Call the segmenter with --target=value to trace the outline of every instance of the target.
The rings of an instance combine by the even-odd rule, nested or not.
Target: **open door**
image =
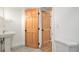
[[[46,11],[42,11],[42,50],[47,52],[51,52],[52,51],[52,47],[51,34],[51,23],[50,25],[51,21],[51,17],[50,12]]]
[[[40,47],[38,45],[38,12],[39,10],[35,8],[33,8],[25,10],[25,17],[26,15],[25,22],[25,46],[27,47],[36,48]]]

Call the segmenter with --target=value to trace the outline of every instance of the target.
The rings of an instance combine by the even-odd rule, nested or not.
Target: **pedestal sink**
[[[8,38],[14,36],[14,32],[4,32],[3,37]]]
[[[5,38],[12,37],[14,34],[14,32],[3,32],[5,33],[0,33],[0,38]]]
[[[4,43],[2,45],[1,47],[2,51],[9,52],[11,51],[12,41],[13,37],[15,33],[13,32],[3,32],[5,33],[0,33],[0,41]],[[2,40],[3,41],[1,41],[1,40]]]

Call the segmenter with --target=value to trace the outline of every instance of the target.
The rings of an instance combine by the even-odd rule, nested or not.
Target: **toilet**
[[[78,52],[79,50],[79,44],[76,42],[69,40],[55,40],[55,52]]]

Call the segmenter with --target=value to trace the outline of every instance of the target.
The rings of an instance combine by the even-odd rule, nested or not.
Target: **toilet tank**
[[[56,50],[54,51],[59,52],[78,52],[79,50],[79,44],[76,42],[74,42],[70,40],[66,41],[68,40],[55,40],[55,44]]]

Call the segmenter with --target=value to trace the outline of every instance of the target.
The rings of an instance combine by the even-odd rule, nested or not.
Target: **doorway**
[[[25,16],[27,16],[25,17],[25,45],[26,47],[30,47],[30,48],[39,48],[40,43],[39,43],[39,33],[41,31],[42,33],[41,33],[42,38],[41,38],[42,42],[41,42],[42,44],[41,44],[41,48],[42,50],[47,52],[47,51],[49,52],[52,51],[52,40],[51,40],[51,24],[50,23],[51,23],[51,14],[50,14],[50,10],[48,10],[48,8],[44,10],[41,9],[38,9],[38,8],[30,8],[30,9],[27,9],[25,10]],[[42,22],[41,22],[42,28],[39,28],[39,15],[41,14],[41,19],[40,19]],[[39,11],[40,10],[40,12]],[[39,31],[39,30],[41,30]]]
[[[51,21],[51,16],[49,11],[42,11],[42,50],[50,52],[48,51],[52,51],[52,47],[51,34],[51,23],[50,25]]]

